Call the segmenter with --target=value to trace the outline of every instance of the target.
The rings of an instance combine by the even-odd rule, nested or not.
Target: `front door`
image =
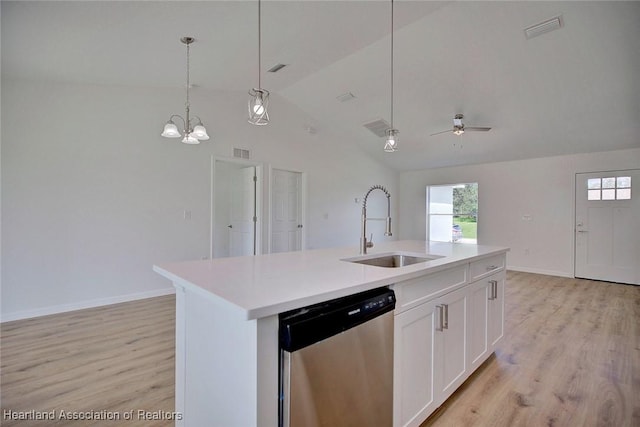
[[[640,285],[640,194],[637,190],[640,186],[640,170],[630,170],[576,174],[575,197],[576,202],[575,223],[575,277]]]

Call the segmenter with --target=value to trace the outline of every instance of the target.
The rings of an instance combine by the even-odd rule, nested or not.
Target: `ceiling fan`
[[[464,116],[461,114],[456,114],[453,120],[453,129],[442,131],[430,135],[433,136],[438,135],[443,133],[452,132],[456,135],[460,136],[467,131],[488,131],[492,128],[488,127],[467,127],[463,124],[462,120]]]

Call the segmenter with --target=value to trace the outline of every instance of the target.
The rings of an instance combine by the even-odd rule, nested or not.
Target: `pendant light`
[[[269,96],[269,92],[261,87],[261,0],[258,0],[258,87],[250,90],[249,91],[248,111],[249,115],[248,121],[252,124],[261,126],[269,124],[269,117],[267,112]]]
[[[172,115],[169,120],[165,125],[161,136],[169,138],[176,138],[183,137],[182,142],[186,144],[199,144],[201,140],[208,140],[209,136],[200,118],[196,116],[190,119],[190,103],[189,99],[190,79],[190,44],[196,40],[192,37],[181,37],[180,41],[186,45],[187,55],[187,70],[186,93],[186,109],[185,118],[179,115]],[[173,118],[179,118],[183,124],[183,133],[179,131]]]
[[[386,139],[384,147],[384,152],[395,152],[398,148],[398,140],[397,135],[399,134],[399,130],[395,129],[393,123],[393,99],[394,77],[393,71],[394,69],[394,0],[391,0],[391,58],[390,62],[391,66],[391,82],[390,89],[391,96],[390,119],[390,128],[385,131],[386,135]]]

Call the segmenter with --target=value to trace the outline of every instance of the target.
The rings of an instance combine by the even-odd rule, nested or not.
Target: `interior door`
[[[272,169],[272,201],[271,224],[271,253],[282,252],[297,251],[302,249],[302,173],[276,169]]]
[[[576,173],[575,198],[576,202],[575,223],[575,277],[640,285],[640,195],[637,190],[640,183],[640,170],[632,170],[586,173]]]
[[[257,218],[256,211],[256,188],[257,180],[255,167],[252,166],[236,169],[231,181],[231,188],[230,219],[228,227],[229,231],[229,256],[255,255],[255,230]]]

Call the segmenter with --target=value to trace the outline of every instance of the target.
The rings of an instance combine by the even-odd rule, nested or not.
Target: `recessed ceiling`
[[[394,126],[400,130],[398,153],[383,153],[383,142],[362,125],[376,119],[389,120],[390,101],[389,28],[390,4],[384,1],[265,1],[262,6],[263,86],[276,95],[298,106],[314,118],[319,139],[323,128],[333,128],[349,142],[396,170],[402,170],[639,147],[640,139],[640,2],[439,2],[395,1],[395,47]],[[1,1],[2,77],[108,85],[180,87],[184,84],[184,46],[178,41],[183,35],[193,36],[191,81],[201,90],[232,90],[244,94],[257,80],[257,1],[156,2],[60,2]],[[489,132],[428,136],[451,125],[452,116],[462,112],[466,124],[493,127]],[[563,28],[527,40],[523,30],[561,14]],[[357,96],[348,102],[337,102],[336,97],[349,91]],[[276,73],[265,73],[274,63],[287,65]]]

